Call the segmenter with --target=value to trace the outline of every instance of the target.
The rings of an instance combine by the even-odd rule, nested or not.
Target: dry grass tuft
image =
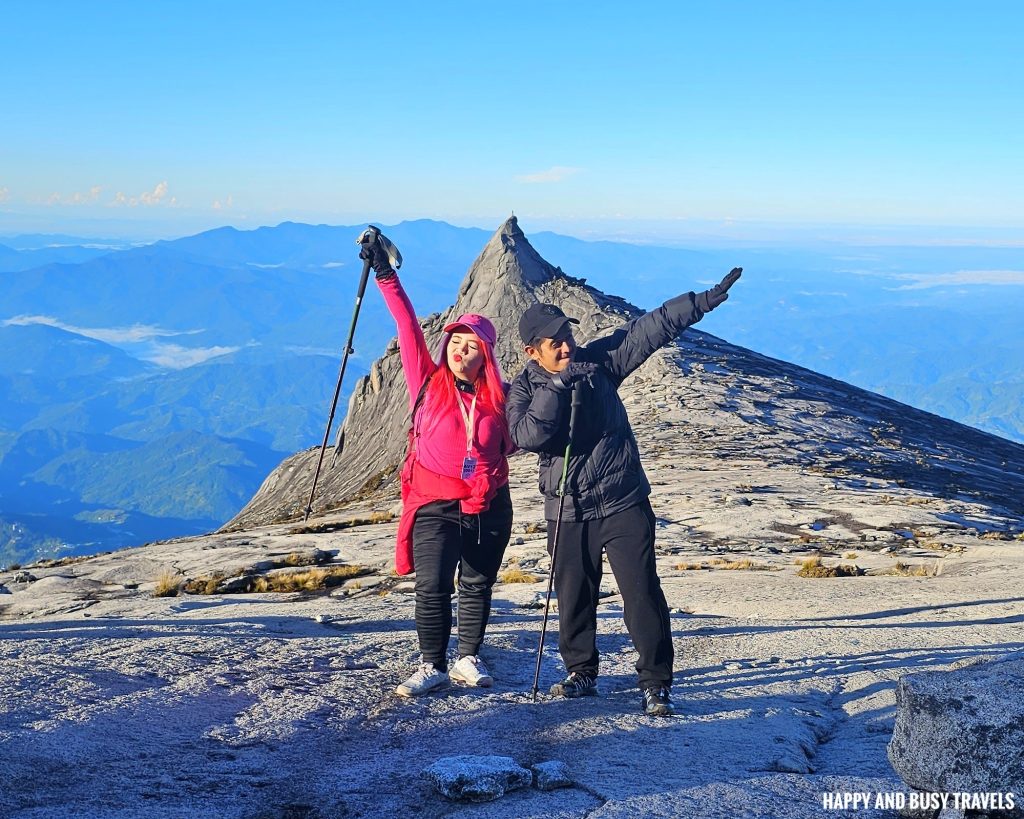
[[[1003,531],[989,531],[980,535],[980,538],[986,540],[1013,540],[1014,536],[1011,532]]]
[[[722,558],[714,558],[707,562],[688,563],[684,562],[677,564],[675,568],[681,571],[717,569],[743,571],[777,571],[778,568],[762,563],[758,563],[749,558],[743,558],[736,560],[730,560]]]
[[[815,556],[798,562],[801,567],[797,573],[799,577],[812,578],[824,578],[861,576],[865,574],[864,570],[855,565],[840,564],[833,566],[827,566],[823,564],[820,556]]]
[[[209,595],[220,593],[233,593],[237,594],[277,592],[281,593],[318,591],[339,586],[349,579],[372,573],[369,568],[357,565],[343,565],[309,569],[305,571],[283,572],[250,578],[247,582],[229,591],[217,591],[228,577],[222,572],[186,581],[180,586],[181,590],[188,594]]]
[[[935,551],[958,553],[966,551],[965,547],[961,545],[952,544],[936,541],[923,541],[918,544],[923,548]]]
[[[720,558],[716,558],[710,561],[710,564],[716,568],[727,570],[754,571],[772,571],[776,569],[766,564],[756,562],[749,558],[743,558],[736,560],[729,560]]]
[[[888,571],[887,574],[906,577],[935,577],[941,575],[942,571],[942,563],[926,564],[909,564],[901,561],[897,561],[893,568]]]
[[[338,586],[349,579],[367,574],[366,567],[356,565],[309,569],[305,571],[286,573],[279,573],[256,579],[259,586],[265,586],[257,591],[280,592],[316,591]]]
[[[515,562],[510,562],[508,566],[499,574],[499,581],[506,584],[523,583],[534,583],[539,580],[536,576],[524,570]]]
[[[532,534],[543,533],[547,531],[547,525],[545,520],[541,522],[532,522],[525,525],[524,530],[524,534]]]
[[[154,597],[172,597],[177,596],[182,585],[183,581],[183,577],[169,569],[164,569],[158,576],[156,582],[156,587],[153,593]]]
[[[180,591],[188,594],[201,595],[210,595],[215,594],[220,583],[226,578],[225,572],[216,572],[208,576],[185,580],[179,588]]]
[[[66,566],[91,560],[97,557],[112,554],[112,551],[104,551],[87,555],[74,557],[52,558],[46,558],[38,560],[31,564],[27,564],[24,568],[50,568]],[[19,564],[12,564],[8,569],[15,570],[23,567]]]
[[[372,512],[369,517],[358,517],[343,521],[304,525],[290,530],[290,534],[325,534],[352,528],[389,522],[395,519],[395,515],[391,512]]]
[[[843,559],[848,560],[854,560],[858,558],[858,553],[851,551],[852,552],[847,552],[843,554]]]

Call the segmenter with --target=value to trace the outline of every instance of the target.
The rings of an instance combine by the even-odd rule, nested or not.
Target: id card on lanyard
[[[466,432],[466,454],[463,461],[461,473],[462,480],[467,480],[472,477],[475,472],[478,461],[478,459],[472,456],[473,433],[477,396],[474,394],[468,413],[461,396],[457,396],[458,405],[464,421]]]

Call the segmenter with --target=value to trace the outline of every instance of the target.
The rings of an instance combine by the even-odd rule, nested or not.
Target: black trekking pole
[[[357,322],[368,279],[369,272],[371,267],[371,258],[365,258],[364,260],[350,327],[344,351],[339,374],[321,447],[310,493],[304,513],[303,522],[307,521],[312,511],[312,503],[323,461],[341,390],[349,355],[354,352],[352,345]],[[376,244],[380,236],[380,230],[374,226],[370,226],[360,239],[359,244]],[[362,242],[368,237],[368,242]]]
[[[539,642],[532,689],[532,701],[537,702],[539,676],[540,672],[555,571],[555,563],[563,514],[566,482],[574,432],[578,410],[582,403],[582,394],[577,383],[573,388],[569,423],[568,438],[563,460],[563,468],[558,490],[559,502],[552,545],[549,576],[546,595],[546,599]]]

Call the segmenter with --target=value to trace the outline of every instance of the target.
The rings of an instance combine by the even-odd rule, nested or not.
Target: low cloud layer
[[[183,331],[166,330],[157,326],[137,324],[129,327],[101,328],[88,328],[65,323],[53,317],[38,315],[19,315],[1,322],[4,326],[17,325],[31,325],[38,324],[51,326],[70,332],[112,344],[125,343],[142,343],[153,339],[197,334],[204,331],[200,329]]]
[[[901,290],[912,290],[951,286],[976,285],[1014,285],[1019,286],[1024,285],[1024,271],[1018,270],[965,270],[949,273],[923,274],[900,274],[893,277],[898,279],[910,281],[911,283],[888,289]]]
[[[242,348],[235,346],[221,346],[189,348],[174,344],[154,344],[152,352],[142,357],[143,359],[164,367],[172,369],[183,369],[206,361],[216,357],[236,352]]]

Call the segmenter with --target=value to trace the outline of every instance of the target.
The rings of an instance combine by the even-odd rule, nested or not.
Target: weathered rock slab
[[[575,783],[565,763],[559,760],[551,760],[538,763],[531,766],[534,776],[534,784],[540,791],[548,791],[573,786]]]
[[[451,800],[480,802],[496,800],[509,791],[529,786],[533,778],[531,772],[517,764],[512,758],[503,756],[461,755],[441,758],[425,769],[424,773],[443,796]]]
[[[893,736],[888,748],[888,756],[897,773],[912,787],[929,792],[1024,793],[1024,657],[1016,653],[1007,658],[949,671],[933,671],[910,674],[900,678],[896,691],[897,711]]]

